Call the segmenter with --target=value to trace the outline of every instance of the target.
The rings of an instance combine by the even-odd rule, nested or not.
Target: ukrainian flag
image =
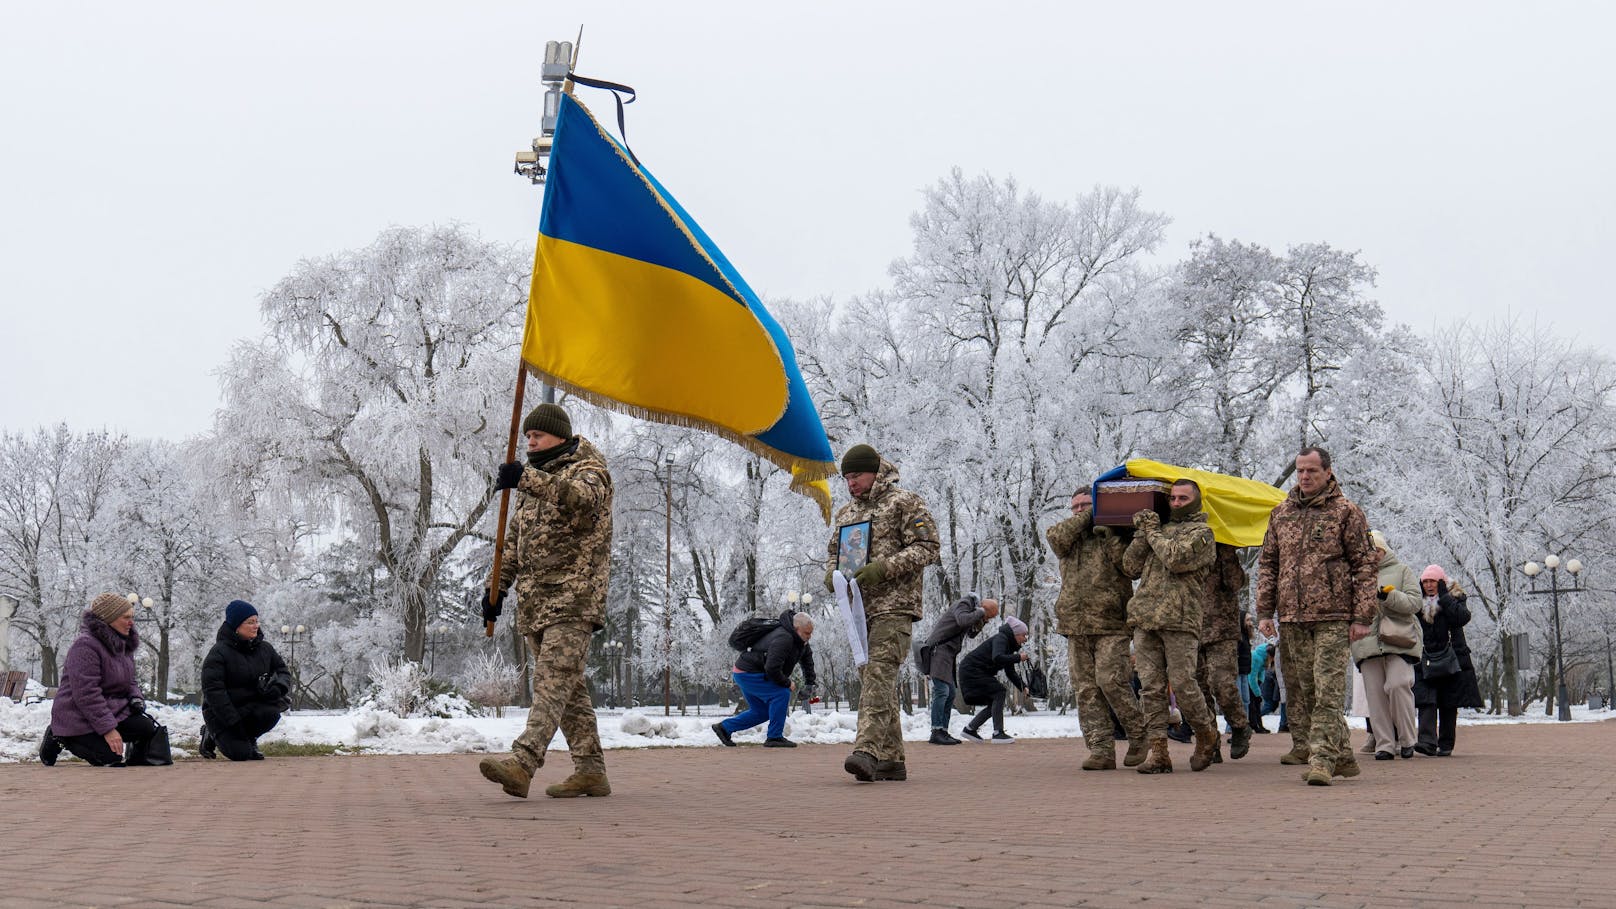
[[[789,339],[726,257],[667,190],[572,97],[563,95],[548,170],[522,354],[531,371],[548,382],[598,404],[643,418],[704,429],[732,440],[792,472],[792,488],[817,500],[828,521],[831,495],[826,480],[835,470],[830,444],[801,376]]]
[[[1201,487],[1203,508],[1217,541],[1238,547],[1261,546],[1265,535],[1270,512],[1287,496],[1282,490],[1260,481],[1168,464],[1148,459],[1131,459],[1124,464],[1102,474],[1095,482],[1128,478],[1155,479],[1171,482],[1181,479],[1192,479]]]

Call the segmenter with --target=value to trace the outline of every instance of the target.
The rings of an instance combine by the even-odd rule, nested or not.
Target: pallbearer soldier
[[[1169,492],[1170,515],[1165,525],[1155,511],[1142,510],[1133,517],[1137,534],[1124,553],[1124,571],[1141,581],[1128,606],[1129,624],[1134,628],[1134,652],[1141,685],[1141,699],[1150,751],[1139,773],[1164,773],[1172,771],[1167,739],[1169,683],[1183,717],[1195,732],[1195,749],[1189,766],[1199,772],[1211,764],[1218,745],[1218,731],[1195,680],[1206,580],[1216,558],[1216,542],[1202,510],[1199,485],[1190,480],[1177,480]]]
[[[566,740],[574,768],[573,774],[544,791],[553,798],[610,795],[585,669],[590,636],[603,627],[608,581],[612,518],[612,481],[603,457],[589,441],[572,433],[569,416],[559,405],[545,403],[534,409],[521,425],[527,441],[528,463],[511,462],[500,467],[495,488],[520,491],[505,542],[496,598],[483,597],[483,619],[493,622],[500,614],[506,592],[514,582],[517,595],[517,629],[525,636],[533,658],[532,677],[533,703],[524,732],[514,741],[512,758],[483,758],[479,771],[513,797],[527,797],[532,776],[544,763],[546,750],[558,727]]]
[[[1376,584],[1380,557],[1369,538],[1369,527],[1361,510],[1343,495],[1333,475],[1329,454],[1319,447],[1304,448],[1295,459],[1296,485],[1271,514],[1258,562],[1257,611],[1263,635],[1275,635],[1275,617],[1281,623],[1279,646],[1287,698],[1287,718],[1294,748],[1280,760],[1286,764],[1310,764],[1303,778],[1311,785],[1330,785],[1332,776],[1353,777],[1361,772],[1349,745],[1341,707],[1344,702],[1350,640],[1366,636],[1377,613]]]
[[[1197,680],[1204,699],[1210,707],[1215,702],[1222,710],[1231,732],[1230,757],[1237,760],[1248,754],[1252,734],[1245,708],[1245,699],[1242,693],[1244,680],[1238,669],[1239,659],[1238,648],[1243,618],[1238,597],[1247,584],[1247,575],[1241,564],[1237,547],[1217,542],[1215,563],[1209,575],[1203,611]],[[1214,752],[1214,762],[1221,761],[1220,749]]]
[[[1050,527],[1045,535],[1061,566],[1062,585],[1055,607],[1058,633],[1066,637],[1069,669],[1081,727],[1090,755],[1081,765],[1084,770],[1104,770],[1116,768],[1115,745],[1110,714],[1113,710],[1130,739],[1123,765],[1133,767],[1144,761],[1147,746],[1143,720],[1131,688],[1132,669],[1129,662],[1130,633],[1127,624],[1127,604],[1133,593],[1133,582],[1122,570],[1125,543],[1113,528],[1094,525],[1091,492],[1083,487],[1071,499],[1072,516]]]
[[[938,560],[939,544],[934,522],[922,498],[898,486],[898,469],[868,445],[860,444],[847,450],[840,467],[853,500],[838,510],[828,548],[826,586],[830,589],[839,551],[839,527],[869,521],[868,562],[853,575],[862,594],[868,633],[868,661],[861,671],[861,698],[854,752],[844,761],[844,769],[860,781],[906,780],[905,756],[899,717],[897,681],[899,666],[909,655],[912,623],[922,618],[923,569]]]

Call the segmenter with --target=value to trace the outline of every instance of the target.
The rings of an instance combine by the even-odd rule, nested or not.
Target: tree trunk
[[[1502,668],[1502,673],[1508,712],[1510,716],[1520,716],[1524,711],[1521,701],[1518,673],[1512,635],[1500,632],[1500,653]]]
[[[424,584],[416,583],[407,584],[401,580],[396,583],[404,606],[404,656],[413,662],[422,663],[425,654],[426,640],[426,607],[428,592]]]
[[[159,641],[157,650],[155,696],[156,700],[161,703],[166,703],[168,696],[168,684],[170,672],[170,645],[171,629],[165,624],[160,624],[159,629]]]
[[[511,653],[514,665],[519,666],[519,680],[516,694],[518,706],[531,707],[532,700],[529,654],[525,636],[517,631],[514,615],[510,624],[512,649]]]
[[[41,683],[47,687],[57,687],[60,682],[56,648],[41,640],[40,648],[41,674]]]

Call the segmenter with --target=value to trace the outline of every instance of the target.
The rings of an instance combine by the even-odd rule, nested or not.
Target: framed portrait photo
[[[850,577],[869,562],[869,549],[871,522],[866,521],[839,526],[838,533],[837,570],[846,576]]]

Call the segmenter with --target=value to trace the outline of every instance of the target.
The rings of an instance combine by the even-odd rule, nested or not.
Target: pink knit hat
[[[1012,630],[1013,634],[1018,635],[1023,635],[1028,634],[1028,629],[1025,623],[1015,616],[1007,616],[1005,620]]]
[[[1433,580],[1446,582],[1448,579],[1443,569],[1438,565],[1432,564],[1425,568],[1420,577],[1420,581]]]

